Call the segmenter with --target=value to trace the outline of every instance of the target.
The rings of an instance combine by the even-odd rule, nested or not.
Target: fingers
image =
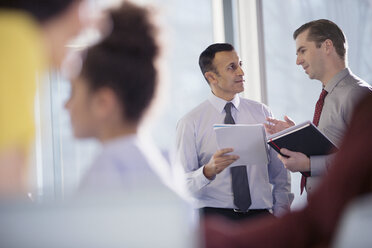
[[[234,160],[225,160],[217,162],[216,163],[216,171],[217,175],[219,173],[227,167],[231,165],[232,163],[236,161],[236,159],[232,159]]]
[[[278,120],[273,118],[267,117],[266,119],[268,123],[264,123],[264,127],[267,133],[269,134],[273,134],[277,132],[278,130],[276,129],[276,125],[278,125],[281,121]]]
[[[231,160],[226,160],[215,162],[215,174],[219,174],[221,172],[229,166],[234,162],[237,160],[235,159]]]
[[[288,159],[288,158],[285,157],[280,154],[277,155],[277,156],[280,161],[281,159],[281,161],[285,166],[285,164]]]
[[[293,172],[292,168],[291,167],[291,161],[290,163],[291,159],[290,161],[291,158],[288,158],[279,154],[278,153],[278,157],[279,159],[282,163],[284,167],[285,168],[290,171]],[[289,151],[288,149],[287,151]]]
[[[215,169],[217,174],[219,173],[234,162],[238,159],[239,159],[239,155],[235,155],[231,154],[227,155],[225,154],[233,151],[233,149],[231,148],[226,148],[224,149],[218,150],[213,156],[213,162],[215,166]]]
[[[227,153],[229,153],[233,151],[233,148],[225,148],[220,150],[219,150],[215,152],[214,156],[218,156],[218,157],[223,155]]]
[[[268,117],[270,118],[266,118],[269,123],[265,123],[268,125],[266,125],[267,129],[270,134],[276,133],[285,129],[291,126],[292,124],[291,122],[287,123],[289,122],[279,120],[272,118]]]
[[[218,165],[227,166],[234,162],[238,159],[239,159],[239,156],[235,155],[225,155],[223,156],[222,156],[215,158],[215,164]]]
[[[281,148],[283,149],[280,149],[280,151],[282,154],[290,157],[295,155],[297,153],[292,151],[291,151],[285,148]]]
[[[310,160],[305,154],[298,152],[294,152],[284,148],[283,148],[279,151],[284,155],[278,155],[278,157],[281,161],[286,169],[290,170],[292,172],[305,171],[309,171],[310,169]],[[288,158],[284,157],[286,156],[290,156]]]
[[[289,125],[294,126],[295,124],[295,123],[291,118],[286,115],[285,114],[284,119]]]
[[[283,121],[273,118],[269,117],[266,118],[266,119],[269,123],[266,125],[273,126],[280,124],[283,124]],[[295,123],[291,118],[286,115],[285,117],[284,115],[284,122],[286,123],[290,126],[294,126],[295,124]]]
[[[220,150],[219,150],[215,153],[213,157],[216,159],[221,158],[224,160],[234,160],[234,161],[238,159],[240,158],[238,157],[240,156],[231,154],[229,155],[224,155],[231,152],[233,152],[233,148],[225,148]]]
[[[272,124],[270,125],[274,124],[275,125],[279,123],[281,121],[274,118],[268,117],[266,119],[270,124],[268,125]]]
[[[274,129],[273,125],[268,124],[264,123],[264,127],[267,133],[270,134],[274,134],[275,133],[275,129]]]

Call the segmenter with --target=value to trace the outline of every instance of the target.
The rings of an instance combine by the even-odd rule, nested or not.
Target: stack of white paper
[[[268,156],[266,140],[266,136],[264,128],[262,124],[248,125],[250,124],[215,124],[214,129],[216,133],[218,147],[219,149],[228,148],[233,148],[234,150],[231,154],[237,155],[241,157],[230,166],[245,165],[253,165],[268,164]]]

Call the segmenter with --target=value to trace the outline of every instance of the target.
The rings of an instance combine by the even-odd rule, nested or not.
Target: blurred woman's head
[[[107,125],[111,125],[110,131],[121,127],[135,131],[144,114],[152,101],[158,84],[158,71],[156,67],[156,63],[159,52],[159,46],[157,40],[157,30],[151,19],[151,13],[148,9],[126,2],[119,7],[110,11],[109,16],[112,20],[112,31],[106,38],[86,51],[80,75],[72,81],[72,94],[66,106],[70,113],[73,127],[77,137],[95,137],[102,139],[107,138],[107,132],[103,131]]]

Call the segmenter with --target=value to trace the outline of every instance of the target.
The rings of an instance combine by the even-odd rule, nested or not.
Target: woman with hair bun
[[[125,1],[120,7],[109,12],[109,16],[112,21],[111,33],[100,42],[87,50],[84,55],[80,74],[71,81],[72,88],[71,96],[66,105],[70,115],[74,133],[77,138],[85,138],[92,137],[99,140],[104,145],[101,153],[82,179],[80,190],[84,192],[115,191],[137,189],[143,187],[148,188],[156,185],[171,186],[170,167],[157,148],[153,145],[149,139],[144,137],[140,131],[140,127],[157,91],[159,74],[157,65],[160,49],[157,39],[158,29],[153,23],[151,12],[147,9]]]

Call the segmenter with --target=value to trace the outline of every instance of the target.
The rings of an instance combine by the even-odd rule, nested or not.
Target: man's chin
[[[244,91],[244,87],[242,87],[236,90],[236,94],[240,93]]]
[[[244,83],[242,82],[238,82],[235,84],[235,88],[238,90],[240,90],[244,91]]]
[[[314,79],[314,75],[309,72],[306,70],[305,72],[308,76],[310,79]]]

